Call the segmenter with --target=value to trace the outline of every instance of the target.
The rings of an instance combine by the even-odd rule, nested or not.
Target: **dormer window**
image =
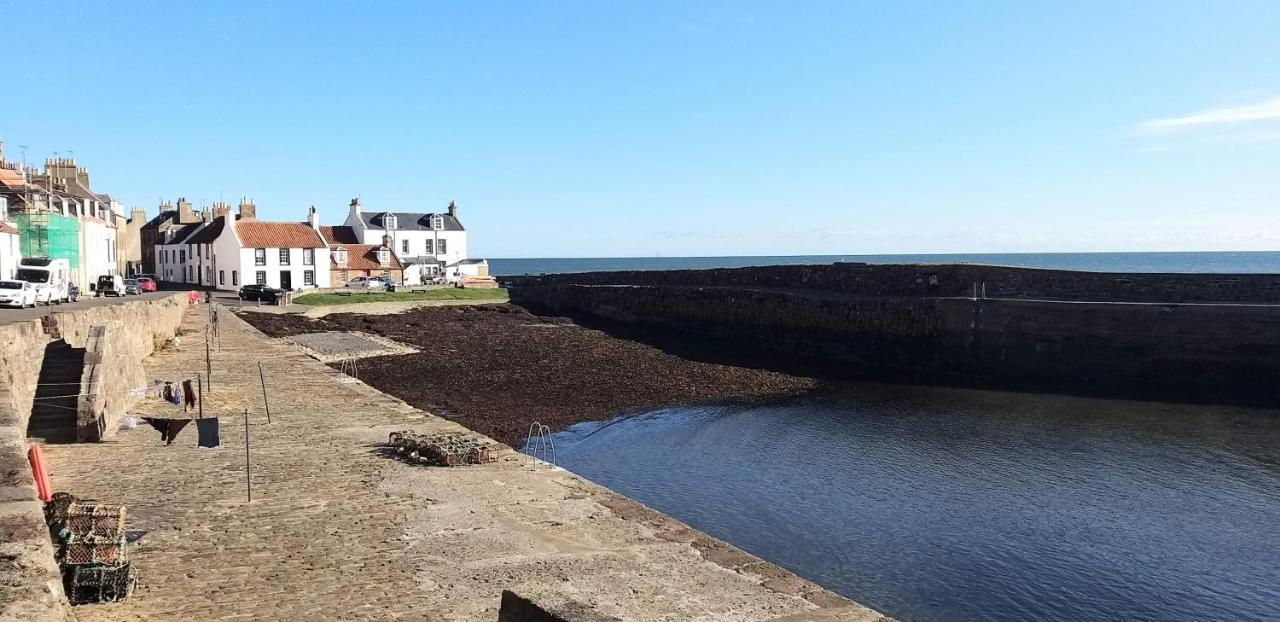
[[[431,224],[432,230],[441,230],[444,228],[443,223],[443,217],[437,214],[432,216]]]
[[[377,250],[378,261],[380,265],[385,266],[390,265],[390,257],[391,253],[389,249],[384,248]]]
[[[334,250],[333,256],[335,263],[341,266],[347,265],[348,261],[348,251],[344,248],[339,248]]]
[[[383,217],[383,224],[385,229],[389,230],[396,229],[398,225],[396,216],[392,214],[385,214]]]

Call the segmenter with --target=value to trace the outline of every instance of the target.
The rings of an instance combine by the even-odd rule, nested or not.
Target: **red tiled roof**
[[[27,185],[18,171],[6,168],[0,167],[0,185],[12,188],[21,188]]]
[[[404,268],[394,253],[391,253],[390,266],[384,266],[377,261],[377,249],[382,248],[381,245],[351,244],[333,244],[332,248],[345,248],[348,252],[348,261],[346,266],[341,266],[334,261],[331,254],[331,269],[370,270],[400,270]]]
[[[19,234],[18,230],[11,225],[5,222],[0,222],[0,233]]]
[[[321,235],[331,244],[358,244],[360,241],[356,235],[354,229],[349,226],[321,226]]]
[[[293,222],[272,222],[252,220],[238,220],[235,224],[235,229],[243,246],[251,248],[327,248],[327,244],[317,231],[307,223]]]

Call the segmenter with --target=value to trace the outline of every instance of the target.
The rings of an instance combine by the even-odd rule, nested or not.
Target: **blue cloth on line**
[[[198,447],[207,447],[211,448],[220,446],[219,433],[219,421],[217,417],[195,419],[197,427],[198,437]]]

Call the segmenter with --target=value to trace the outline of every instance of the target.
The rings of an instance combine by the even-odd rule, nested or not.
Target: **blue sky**
[[[1280,2],[744,2],[181,3],[21,3],[6,7],[8,66],[0,100],[0,137],[11,160],[25,144],[29,161],[71,151],[92,172],[94,188],[154,212],[158,200],[183,195],[198,203],[252,195],[262,217],[300,220],[314,203],[328,223],[341,221],[351,196],[360,195],[367,209],[434,210],[456,198],[476,256],[636,256],[1168,250],[1278,250],[1280,241]]]

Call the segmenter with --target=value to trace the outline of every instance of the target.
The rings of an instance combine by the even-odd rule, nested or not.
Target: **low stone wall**
[[[1280,401],[1280,305],[1236,304],[1174,304],[1054,301],[1026,299],[976,299],[921,296],[861,296],[840,291],[796,288],[666,285],[658,286],[568,284],[567,275],[544,281],[523,281],[510,287],[513,303],[574,317],[659,327],[822,363],[804,368],[837,377],[870,377],[921,382],[1149,399],[1276,407]],[[590,281],[602,277],[579,275]]]

